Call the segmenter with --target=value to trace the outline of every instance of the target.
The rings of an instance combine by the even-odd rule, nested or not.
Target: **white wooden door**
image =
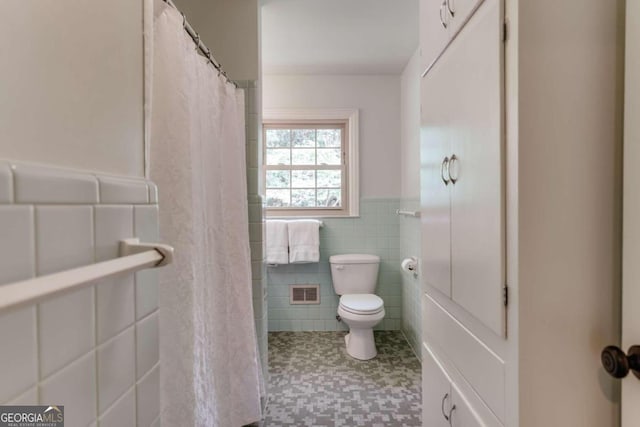
[[[640,345],[640,311],[637,306],[640,299],[640,169],[640,99],[640,1],[627,1],[626,31],[625,110],[624,151],[624,190],[623,247],[622,349],[626,351],[631,345]],[[622,427],[635,427],[640,425],[640,380],[630,373],[622,382]]]
[[[505,283],[505,256],[503,138],[503,99],[502,63],[503,53],[501,0],[485,0],[462,31],[440,59],[452,83],[449,88],[450,110],[449,128],[451,144],[451,156],[455,156],[449,167],[451,177],[456,181],[451,187],[451,201],[452,299],[499,335],[505,331],[503,290]]]
[[[447,71],[438,61],[421,82],[421,161],[420,170],[422,219],[421,217],[422,261],[421,271],[425,283],[437,289],[449,297],[451,293],[451,257],[450,234],[451,227],[450,208],[450,189],[451,185],[448,175],[447,165],[451,150],[448,119],[449,92],[453,83]]]

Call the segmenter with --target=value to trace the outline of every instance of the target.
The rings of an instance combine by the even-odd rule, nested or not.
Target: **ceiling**
[[[262,0],[262,61],[264,74],[400,74],[418,45],[418,0]]]

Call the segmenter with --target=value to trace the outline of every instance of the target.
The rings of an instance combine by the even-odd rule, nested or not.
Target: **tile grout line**
[[[37,376],[36,389],[36,398],[38,403],[42,404],[42,392],[41,388],[42,376],[42,369],[41,362],[42,358],[40,320],[40,303],[35,305],[35,312],[36,354],[37,358],[36,365]],[[39,274],[38,267],[39,263],[37,246],[38,244],[37,221],[37,213],[36,206],[31,205],[33,236],[32,240],[33,244],[33,261],[34,259],[33,272],[36,278]],[[14,175],[13,177],[14,193],[14,200],[16,199],[15,190],[15,184],[16,180]]]

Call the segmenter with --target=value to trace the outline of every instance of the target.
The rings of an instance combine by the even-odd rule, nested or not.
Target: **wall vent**
[[[310,284],[299,285],[290,285],[290,304],[320,304],[320,300],[319,285],[308,285]]]

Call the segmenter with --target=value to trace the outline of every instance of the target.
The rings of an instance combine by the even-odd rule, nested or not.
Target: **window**
[[[353,168],[357,170],[357,163],[353,161],[353,132],[355,118],[351,115],[338,117],[335,114],[327,118],[327,114],[318,113],[301,118],[299,112],[297,117],[274,119],[265,112],[265,121],[263,127],[263,151],[265,199],[268,216],[350,216],[357,215],[357,201],[352,197],[357,195],[357,190],[354,186]]]

